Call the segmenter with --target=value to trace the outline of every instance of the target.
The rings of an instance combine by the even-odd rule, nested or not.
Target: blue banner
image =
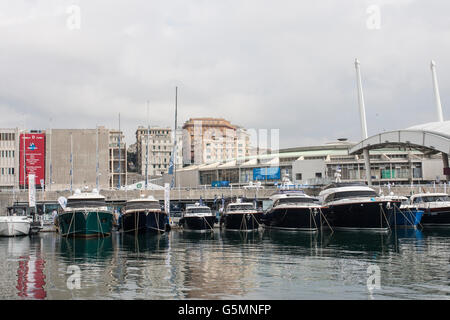
[[[269,167],[267,168],[254,168],[253,171],[253,179],[256,180],[276,180],[281,178],[281,171],[279,167]]]
[[[229,181],[212,181],[212,187],[229,187]]]

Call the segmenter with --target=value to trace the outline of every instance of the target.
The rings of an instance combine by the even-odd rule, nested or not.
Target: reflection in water
[[[135,253],[146,252],[156,252],[160,250],[167,250],[169,243],[167,234],[140,234],[134,235],[123,233],[116,236],[120,239],[119,243],[122,248],[130,251]]]
[[[269,230],[247,233],[216,230],[212,233],[195,233],[176,231],[159,235],[132,235],[113,233],[110,237],[89,239],[63,238],[54,233],[39,234],[33,237],[11,238],[0,238],[0,299],[221,299],[225,298],[238,299],[336,299],[401,298],[446,298],[449,292],[450,229],[431,230],[397,229],[387,234],[360,232],[329,232],[309,233]],[[367,267],[374,264],[380,268],[382,289],[367,295]],[[67,287],[68,267],[77,265],[81,271],[81,289],[71,290]]]
[[[60,242],[60,250],[61,256],[73,262],[77,261],[82,262],[88,261],[94,259],[105,259],[111,256],[113,250],[112,243],[113,245],[112,236],[107,237],[89,238],[86,239],[73,237],[61,237]]]

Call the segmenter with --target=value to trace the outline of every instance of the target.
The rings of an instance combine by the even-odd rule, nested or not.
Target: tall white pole
[[[99,134],[98,125],[96,128],[96,188],[98,192],[99,190]]]
[[[442,108],[440,98],[438,83],[436,72],[436,65],[435,61],[432,60],[430,65],[432,73],[433,87],[435,95],[436,106],[437,110],[438,120],[440,122],[444,122]]]
[[[70,191],[72,194],[73,186],[73,140],[72,133],[70,133],[70,168]]]
[[[176,85],[175,92],[175,119],[174,138],[174,147],[172,152],[174,153],[173,155],[174,175],[173,177],[174,181],[174,185],[176,188],[177,184],[176,178],[177,162],[177,118],[177,87]]]
[[[364,98],[363,94],[361,77],[360,68],[360,63],[358,59],[355,59],[355,64],[357,80],[358,94],[358,98],[360,114],[361,129],[362,137],[362,141],[368,138],[366,118],[365,111]],[[370,158],[368,149],[364,149],[363,152],[365,164],[366,174],[366,179],[369,186],[373,185],[372,184],[370,165]]]
[[[120,190],[121,184],[121,149],[121,135],[120,118],[120,112],[119,115],[119,125],[118,142],[119,160],[119,168],[118,185],[118,190]]]
[[[51,190],[52,184],[52,169],[53,171],[52,164],[52,134],[51,121],[52,119],[50,117],[50,123],[49,144],[49,190]]]
[[[145,190],[149,189],[148,188],[148,168],[149,146],[149,135],[150,131],[149,116],[149,101],[147,101],[147,117],[148,127],[147,131],[146,148],[146,155],[145,174]]]
[[[436,72],[436,64],[434,60],[431,60],[431,64],[430,65],[432,73],[433,87],[435,95],[435,99],[437,111],[438,119],[439,122],[444,122],[442,107],[440,98],[438,82]],[[448,154],[446,153],[442,153],[444,172],[449,169],[449,161]],[[450,180],[450,175],[446,174],[446,177],[447,181]]]

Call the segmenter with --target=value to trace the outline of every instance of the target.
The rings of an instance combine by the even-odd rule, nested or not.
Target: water
[[[116,233],[104,239],[65,239],[54,233],[43,233],[29,237],[13,238],[0,238],[0,299],[277,299],[448,299],[450,295],[450,230],[399,230],[384,234],[357,232],[341,232],[312,234],[267,231],[250,234],[233,233],[216,230],[213,235],[175,231],[159,236],[145,236],[134,237]],[[368,268],[371,264],[380,268],[381,289],[367,290]]]

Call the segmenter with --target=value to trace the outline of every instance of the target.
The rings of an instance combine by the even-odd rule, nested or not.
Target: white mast
[[[432,73],[433,87],[435,95],[435,99],[437,111],[438,119],[439,122],[444,122],[442,107],[440,98],[438,82],[436,72],[436,64],[434,60],[431,60],[431,64],[430,65]],[[449,169],[449,163],[448,154],[446,153],[442,153],[444,172]],[[446,178],[448,182],[450,179],[450,175],[446,174]]]
[[[176,179],[177,159],[177,87],[176,85],[175,96],[175,119],[174,138],[174,147],[172,152],[174,153],[173,155],[174,177],[173,175],[174,182],[174,186],[175,188],[177,184]]]
[[[358,59],[355,59],[355,64],[357,80],[358,94],[358,98],[360,114],[362,141],[368,138],[366,118],[365,111],[364,98],[363,94],[361,77],[360,68],[360,63]],[[364,149],[363,152],[365,164],[366,172],[366,179],[369,186],[373,185],[372,184],[371,176],[370,163],[369,153],[368,149]]]
[[[120,116],[120,112],[119,115],[119,126],[118,139],[118,143],[119,161],[119,168],[118,185],[118,190],[120,190],[121,184],[121,137]]]
[[[97,124],[96,131],[96,188],[98,192],[99,190],[99,133],[98,126]]]
[[[149,101],[147,101],[147,117],[148,127],[147,131],[146,150],[146,155],[145,174],[145,190],[149,189],[148,188],[148,168],[149,146],[149,134],[150,130],[149,117]]]
[[[49,190],[51,190],[52,184],[52,132],[51,123],[52,119],[50,117],[50,123],[49,144],[49,180]]]
[[[433,85],[435,96],[436,105],[439,123],[444,121],[439,91],[438,82],[436,72],[436,65],[435,61],[432,60],[431,63],[430,68],[431,66],[432,75]]]
[[[73,137],[71,132],[70,135],[70,154],[70,191],[72,194],[73,186]]]

